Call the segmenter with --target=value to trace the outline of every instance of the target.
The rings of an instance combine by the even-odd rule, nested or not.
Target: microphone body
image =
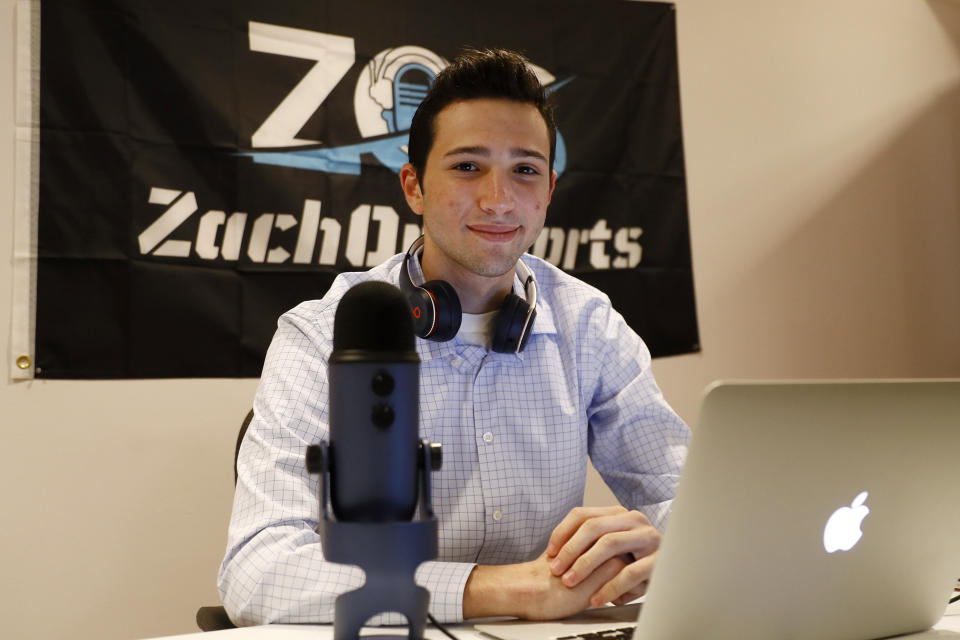
[[[336,310],[333,349],[329,359],[330,495],[333,512],[338,521],[369,522],[409,521],[413,518],[418,502],[419,392],[419,358],[414,347],[413,321],[407,301],[399,289],[387,283],[375,281],[357,284],[343,296]]]

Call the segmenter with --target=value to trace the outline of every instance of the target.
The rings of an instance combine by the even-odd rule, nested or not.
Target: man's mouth
[[[486,240],[493,242],[507,242],[515,238],[521,228],[517,226],[487,225],[481,224],[479,225],[468,225],[468,228],[475,234]]]

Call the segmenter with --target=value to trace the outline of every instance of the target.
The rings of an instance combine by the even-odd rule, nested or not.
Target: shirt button
[[[494,440],[494,436],[492,432],[487,432],[483,434],[482,438],[485,443],[492,443]]]
[[[495,510],[492,515],[494,520],[499,522],[502,518],[502,512],[499,510]]]

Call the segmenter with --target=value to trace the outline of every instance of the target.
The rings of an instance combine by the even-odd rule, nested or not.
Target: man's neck
[[[514,270],[498,278],[476,276],[465,281],[459,281],[447,280],[456,290],[460,299],[463,312],[467,313],[478,314],[496,310],[502,306],[504,298],[511,292],[514,275]]]

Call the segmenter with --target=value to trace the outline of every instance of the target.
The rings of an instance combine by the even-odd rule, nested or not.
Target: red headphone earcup
[[[447,341],[453,339],[459,330],[462,319],[462,307],[455,289],[447,282],[440,280],[432,280],[423,284],[420,288],[432,294],[436,312],[435,325],[433,332],[426,336],[420,336],[431,340],[440,341]]]

